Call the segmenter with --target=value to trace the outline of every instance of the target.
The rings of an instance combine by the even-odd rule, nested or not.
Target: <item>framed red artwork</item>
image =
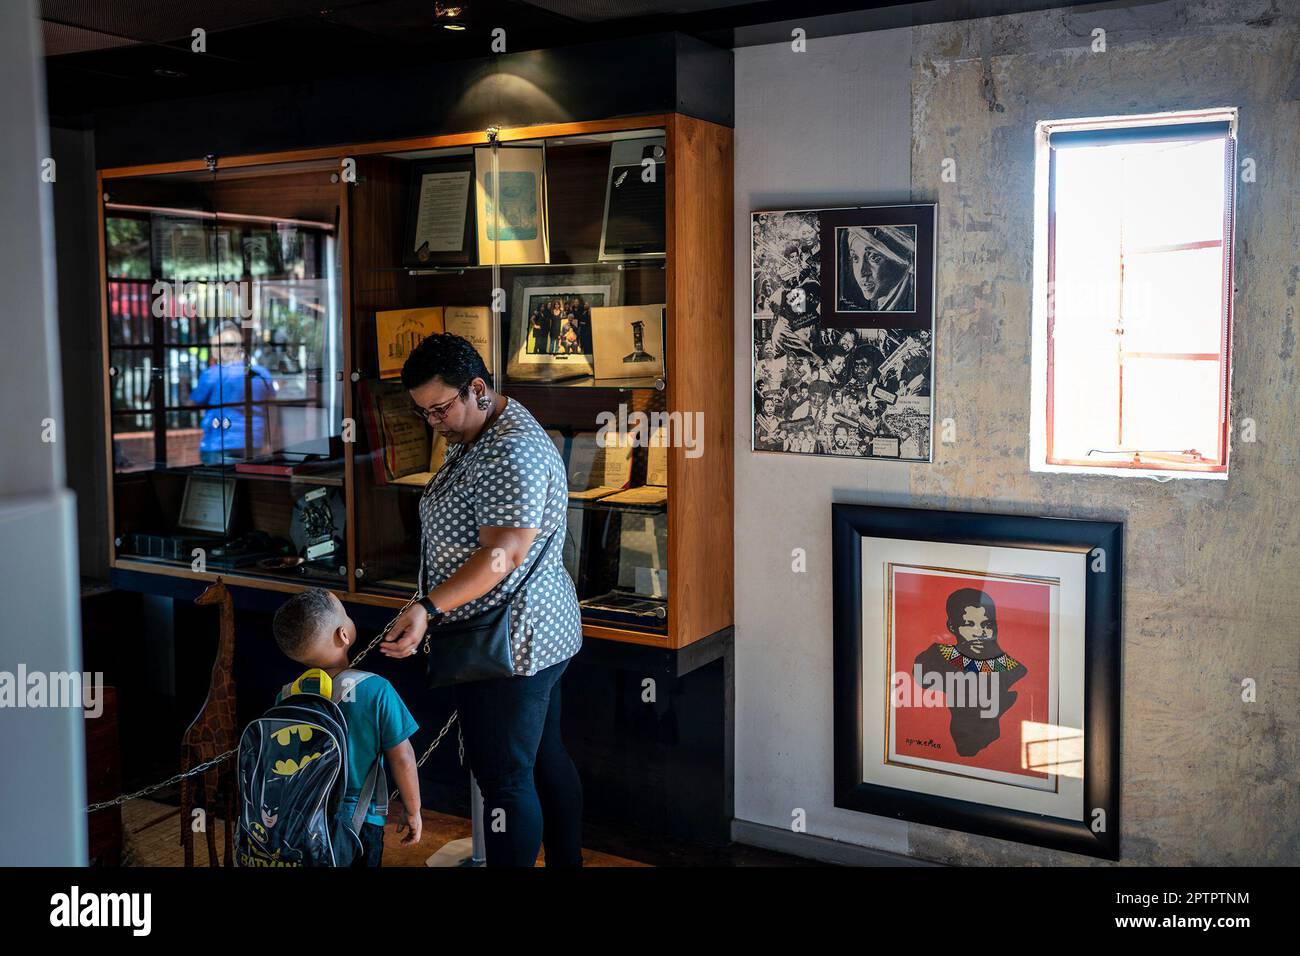
[[[1122,524],[1110,522],[835,504],[833,508],[834,586],[835,806],[1113,859],[1119,857],[1119,663],[1123,548]]]
[[[1044,727],[1058,725],[1056,619],[1060,582],[1055,578],[1037,578],[891,563],[887,565],[889,678],[886,762],[1040,789],[1055,788],[1055,766],[1036,752]]]

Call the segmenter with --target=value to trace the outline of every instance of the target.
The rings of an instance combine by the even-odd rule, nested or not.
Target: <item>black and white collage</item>
[[[931,460],[935,205],[912,205],[828,210],[766,211],[752,214],[753,428],[753,451],[926,462]]]

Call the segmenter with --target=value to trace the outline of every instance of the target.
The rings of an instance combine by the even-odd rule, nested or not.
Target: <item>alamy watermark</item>
[[[911,672],[897,671],[891,677],[891,695],[894,708],[927,707],[979,708],[979,715],[984,718],[993,718],[999,715],[999,671],[925,671],[918,661]]]
[[[598,447],[684,447],[686,458],[698,458],[703,454],[704,414],[701,410],[691,413],[660,411],[629,411],[627,404],[619,404],[618,412],[602,411],[596,417],[598,427],[596,435]]]
[[[15,672],[0,670],[0,708],[22,709],[29,708],[83,708],[88,718],[97,718],[103,713],[104,681],[102,672],[29,671],[24,663],[19,663]]]

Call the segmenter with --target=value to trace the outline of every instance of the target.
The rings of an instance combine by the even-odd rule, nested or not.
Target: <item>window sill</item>
[[[1161,482],[1176,479],[1227,480],[1229,476],[1228,471],[1195,471],[1175,469],[1152,469],[1119,467],[1102,465],[1092,466],[1053,464],[1041,461],[1032,463],[1030,467],[1031,473],[1043,473],[1085,475],[1102,475],[1116,477],[1141,478],[1153,479]]]

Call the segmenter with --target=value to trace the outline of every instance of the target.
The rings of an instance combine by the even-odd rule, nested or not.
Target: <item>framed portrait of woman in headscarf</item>
[[[830,210],[821,212],[821,254],[822,258],[821,317],[824,327],[842,328],[932,329],[934,304],[936,204],[919,204]]]

